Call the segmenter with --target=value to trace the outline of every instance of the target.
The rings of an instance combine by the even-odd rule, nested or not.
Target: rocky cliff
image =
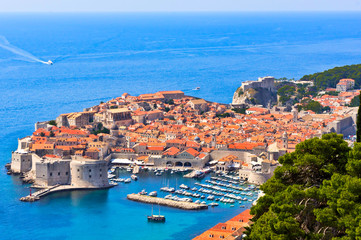
[[[241,87],[235,91],[235,92],[233,96],[232,105],[243,105],[248,106],[257,105],[261,105],[265,107],[268,107],[269,103],[273,104],[277,103],[277,97],[276,93],[270,91],[264,88],[250,88],[243,92]]]

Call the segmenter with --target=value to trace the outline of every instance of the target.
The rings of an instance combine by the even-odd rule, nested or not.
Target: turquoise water
[[[44,61],[51,59],[55,65],[48,66],[0,48],[0,165],[10,162],[11,150],[17,149],[17,138],[32,134],[34,122],[53,119],[61,113],[78,111],[126,92],[134,95],[161,90],[180,89],[189,94],[215,101],[230,103],[234,92],[242,81],[268,75],[295,78],[336,66],[360,63],[361,49],[361,13],[256,13],[208,14],[197,14],[0,14],[0,35],[5,37],[11,44],[27,51]],[[104,238],[115,239],[188,239],[222,221],[226,220],[240,212],[240,208],[216,208],[200,212],[190,212],[162,207],[160,211],[167,216],[167,224],[147,224],[144,216],[150,212],[150,206],[125,200],[126,194],[146,186],[161,184],[164,180],[154,177],[141,180],[137,183],[102,191],[85,191],[54,194],[36,203],[22,203],[17,200],[28,193],[28,189],[15,177],[6,175],[5,168],[0,169],[0,239],[94,239]],[[199,91],[190,90],[199,86]]]

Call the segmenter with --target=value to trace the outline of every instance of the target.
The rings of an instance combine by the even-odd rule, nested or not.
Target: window
[[[80,170],[81,169],[77,169],[78,173]]]
[[[237,229],[234,227],[232,227],[232,230],[235,231]]]
[[[212,238],[215,236],[212,234],[210,234],[209,237]]]
[[[58,172],[58,176],[60,176],[60,172]]]
[[[52,172],[50,172],[50,176],[52,176]]]
[[[66,175],[68,175],[68,172],[66,172]]]
[[[89,178],[91,178],[91,175],[89,175]]]
[[[91,172],[91,169],[89,169],[89,172]]]
[[[100,177],[102,177],[102,174],[100,174]]]
[[[224,226],[222,226],[222,229],[226,229],[226,227]]]
[[[219,236],[221,237],[219,238],[224,239],[224,236],[222,235]]]

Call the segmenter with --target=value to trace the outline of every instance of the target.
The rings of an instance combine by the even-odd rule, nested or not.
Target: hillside
[[[360,88],[361,84],[361,64],[358,64],[354,65],[348,65],[340,67],[336,67],[325,71],[308,75],[303,76],[300,80],[311,81],[313,81],[315,86],[320,90],[329,87],[335,88],[339,80],[345,78],[350,78],[355,80],[355,88]]]

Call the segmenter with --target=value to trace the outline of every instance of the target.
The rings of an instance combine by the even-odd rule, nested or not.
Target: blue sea
[[[135,95],[163,90],[182,90],[187,94],[224,103],[230,103],[234,92],[243,81],[265,76],[299,78],[306,74],[322,71],[337,66],[361,63],[361,13],[309,13],[166,13],[90,14],[0,14],[0,44],[15,46],[12,52],[0,47],[0,165],[10,162],[11,152],[17,148],[17,138],[32,134],[35,122],[54,119],[61,113],[77,111],[120,95],[125,92]],[[7,176],[5,168],[0,169],[0,239],[190,239],[219,222],[223,222],[241,212],[241,208],[220,207],[198,212],[192,212],[162,207],[160,212],[168,217],[166,224],[149,224],[144,217],[151,212],[149,205],[127,201],[125,197],[127,193],[161,186],[168,180],[174,185],[174,177],[142,176],[138,182],[119,186],[108,190],[67,192],[52,195],[36,203],[23,203],[18,200],[29,193],[28,185],[22,184],[16,176]],[[50,66],[34,60],[28,53],[43,61],[53,60],[54,65]],[[196,87],[200,87],[200,91],[192,91]]]

